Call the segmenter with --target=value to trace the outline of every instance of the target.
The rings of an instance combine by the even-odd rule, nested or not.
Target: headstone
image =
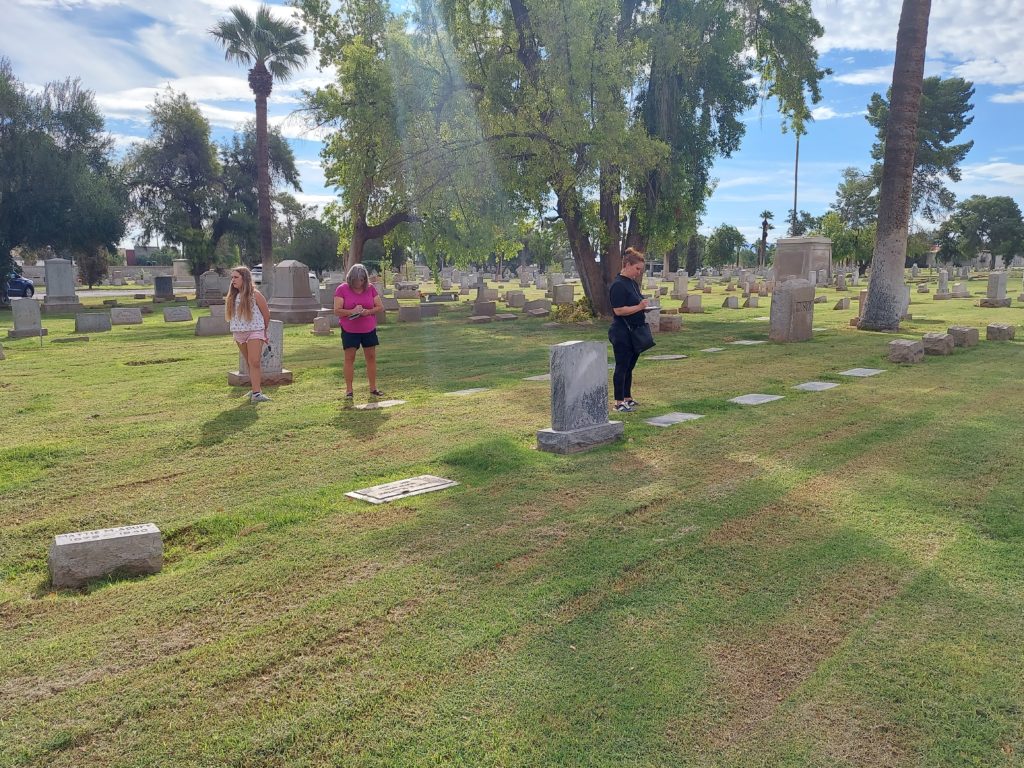
[[[397,318],[399,323],[410,322],[418,322],[422,319],[421,306],[421,305],[414,306],[400,306],[398,310],[398,316]]]
[[[1010,299],[1006,297],[1007,279],[1007,272],[1003,271],[991,272],[988,279],[987,293],[985,298],[981,300],[980,306],[991,308],[1010,307]]]
[[[194,280],[191,274],[189,261],[185,259],[176,259],[172,261],[172,277],[173,283],[186,287],[194,285]]]
[[[690,413],[678,412],[671,412],[664,415],[645,420],[645,423],[655,426],[665,428],[676,424],[700,419],[704,417],[703,415]]]
[[[387,297],[382,297],[382,304],[383,308],[387,311],[398,311],[402,306],[399,302],[397,298]]]
[[[320,308],[319,290],[314,293],[311,289],[311,281],[308,267],[300,261],[289,259],[276,264],[273,277],[273,296],[269,302],[270,313],[276,320],[291,324],[310,324],[318,313]]]
[[[861,367],[857,367],[840,372],[838,375],[860,378],[872,377],[885,372],[884,369],[877,369]]]
[[[494,321],[495,317],[494,315],[473,315],[468,318],[468,322],[472,324],[478,324],[489,323]]]
[[[620,439],[624,433],[623,423],[608,420],[608,377],[607,344],[603,342],[569,341],[550,347],[551,400],[552,428],[537,431],[538,449],[561,454],[579,452]]]
[[[220,305],[212,305],[209,316],[200,316],[197,321],[195,328],[195,335],[199,337],[209,337],[214,336],[227,335],[231,333],[228,321],[225,317],[223,309]]]
[[[554,305],[570,305],[574,303],[574,285],[570,284],[560,283],[552,286],[552,300]]]
[[[814,295],[815,287],[809,281],[796,278],[789,280],[776,286],[770,309],[770,324],[769,339],[778,342],[792,342],[809,340],[812,336]]]
[[[421,318],[438,318],[441,308],[440,304],[421,303],[420,308],[420,312]]]
[[[283,357],[284,323],[279,320],[271,320],[267,332],[269,343],[264,346],[261,361],[261,380],[263,385],[274,386],[293,383],[293,375],[291,371],[283,368]],[[238,370],[234,372],[229,373],[228,382],[230,386],[250,386],[250,381],[247,362],[240,352]]]
[[[75,589],[86,585],[90,581],[112,575],[128,575],[133,576],[159,573],[162,568],[163,548],[161,533],[154,524],[144,524],[56,535],[49,549],[48,566],[52,586],[57,589]]]
[[[222,285],[221,276],[214,270],[208,270],[200,275],[199,284],[199,294],[197,297],[197,306],[202,307],[207,307],[213,305],[224,304],[224,295],[221,289]]]
[[[952,293],[953,298],[970,298],[971,296],[969,289],[965,283],[958,283],[954,285],[953,295]]]
[[[506,293],[506,302],[509,307],[514,308],[523,308],[526,303],[526,299],[525,294],[521,291],[510,291]]]
[[[329,308],[333,309],[335,293],[337,289],[344,281],[332,280],[328,280],[324,282],[324,287],[319,290],[320,305],[324,308]],[[382,293],[382,288],[377,290]]]
[[[947,329],[947,333],[953,338],[955,347],[971,347],[979,344],[979,331],[976,327],[958,326],[952,326]]]
[[[458,482],[444,478],[428,475],[424,475],[346,493],[346,496],[376,504],[380,504],[457,486]]]
[[[395,299],[419,299],[420,297],[418,289],[412,288],[400,288],[395,290]]]
[[[175,306],[173,307],[168,307],[163,310],[163,318],[165,322],[191,322],[193,319],[189,306]]]
[[[672,332],[682,330],[682,318],[679,314],[671,315],[667,315],[663,313],[660,317],[660,332]]]
[[[922,339],[925,354],[930,355],[938,355],[943,356],[952,354],[955,344],[954,338],[949,333],[935,332],[925,333]]]
[[[986,331],[986,339],[996,341],[1014,340],[1015,336],[1015,326],[1003,323],[994,323],[988,325]]]
[[[136,307],[134,308],[114,308],[110,310],[110,319],[112,325],[123,325],[142,324],[143,321],[141,308]]]
[[[834,307],[834,310],[848,310],[850,307],[850,299],[844,297],[837,302]]]
[[[756,295],[750,295],[745,301],[742,308],[759,308],[759,297]]]
[[[703,313],[702,304],[702,296],[699,294],[690,294],[686,297],[683,308],[686,313]]]
[[[846,291],[848,290],[846,278],[845,274],[839,273],[836,278],[836,291]]]
[[[828,297],[824,295],[819,295],[814,297],[813,303],[817,304],[820,303],[827,303]]]
[[[827,382],[811,381],[793,387],[793,389],[810,392],[820,392],[840,386],[836,383]]]
[[[488,301],[486,302],[477,302],[473,307],[473,314],[477,316],[489,316],[493,317],[496,313],[497,309],[496,303],[492,301]]]
[[[33,298],[12,298],[11,303],[14,325],[13,330],[8,330],[7,335],[9,339],[14,339],[44,336],[48,334],[48,330],[41,327],[40,304]]]
[[[930,293],[930,289],[927,283],[920,283],[917,288],[917,292],[920,294],[926,294]]]
[[[722,304],[722,308],[735,309],[739,309],[739,301],[738,297],[734,296],[726,297]]]
[[[548,286],[548,282],[546,276],[542,275],[537,275],[535,283],[536,288],[540,290],[546,290]]]
[[[156,275],[154,278],[154,301],[162,301],[174,299],[173,284],[173,277],[168,275]]]
[[[923,360],[925,352],[923,343],[918,340],[899,339],[888,342],[888,358],[891,362],[912,364],[920,362]]]
[[[783,399],[784,396],[776,395],[771,395],[756,393],[730,398],[729,402],[742,405],[759,405],[778,400]]]
[[[551,288],[565,283],[565,277],[564,273],[557,272],[553,272],[548,275],[549,285],[550,283]]]
[[[794,279],[802,279],[814,272],[813,283],[822,280],[826,283],[830,282],[832,266],[831,262],[832,244],[830,238],[820,237],[798,237],[794,238],[781,238],[777,240],[776,254],[774,258],[775,279],[779,282],[785,282]],[[816,274],[822,271],[822,275]]]
[[[335,324],[331,322],[331,317],[324,315],[318,315],[313,322],[312,335],[323,336],[333,335]]]
[[[111,317],[109,312],[89,312],[75,315],[75,333],[103,332],[111,330]]]
[[[919,277],[920,271],[918,266],[916,263],[911,266],[911,276],[915,279]]]
[[[48,313],[70,313],[83,311],[84,307],[78,299],[75,289],[75,280],[74,267],[69,260],[56,258],[45,261],[45,282],[46,290],[41,311]]]

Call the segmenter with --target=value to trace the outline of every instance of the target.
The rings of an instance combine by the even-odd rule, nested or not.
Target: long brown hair
[[[234,314],[236,296],[241,298],[239,302],[240,317],[246,322],[250,322],[252,318],[252,304],[255,288],[250,269],[245,266],[239,266],[232,269],[232,273],[236,272],[241,276],[242,286],[240,290],[232,284],[229,289],[225,301],[225,319],[230,322]]]

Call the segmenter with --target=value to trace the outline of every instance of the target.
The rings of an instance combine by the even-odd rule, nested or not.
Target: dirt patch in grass
[[[164,364],[168,364],[187,361],[192,358],[163,358],[161,359],[134,361],[126,361],[123,365],[130,366],[140,366]]]
[[[796,692],[814,673],[822,663],[837,651],[852,631],[863,624],[879,607],[898,594],[904,581],[890,570],[866,563],[859,568],[847,568],[833,575],[812,594],[797,600],[780,624],[766,628],[740,640],[713,644],[708,650],[712,664],[720,679],[718,690],[728,715],[707,733],[707,740],[721,749],[737,746],[763,728],[771,728],[770,722],[781,704]]]

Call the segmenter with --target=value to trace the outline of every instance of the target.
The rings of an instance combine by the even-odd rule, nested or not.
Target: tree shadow
[[[251,425],[257,418],[257,409],[246,398],[233,407],[225,410],[213,418],[202,424],[199,439],[195,445],[199,446],[211,446],[220,444],[227,438]]]
[[[339,407],[339,413],[332,421],[333,425],[353,438],[362,439],[375,437],[380,428],[385,425],[390,418],[385,409],[357,410],[351,402],[347,401]]]

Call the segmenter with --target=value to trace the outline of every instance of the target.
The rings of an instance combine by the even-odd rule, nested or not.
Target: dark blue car
[[[11,298],[26,297],[24,298],[33,297],[35,290],[33,281],[23,277],[16,273],[10,273],[5,280],[3,285],[0,285],[0,300],[7,301]]]

